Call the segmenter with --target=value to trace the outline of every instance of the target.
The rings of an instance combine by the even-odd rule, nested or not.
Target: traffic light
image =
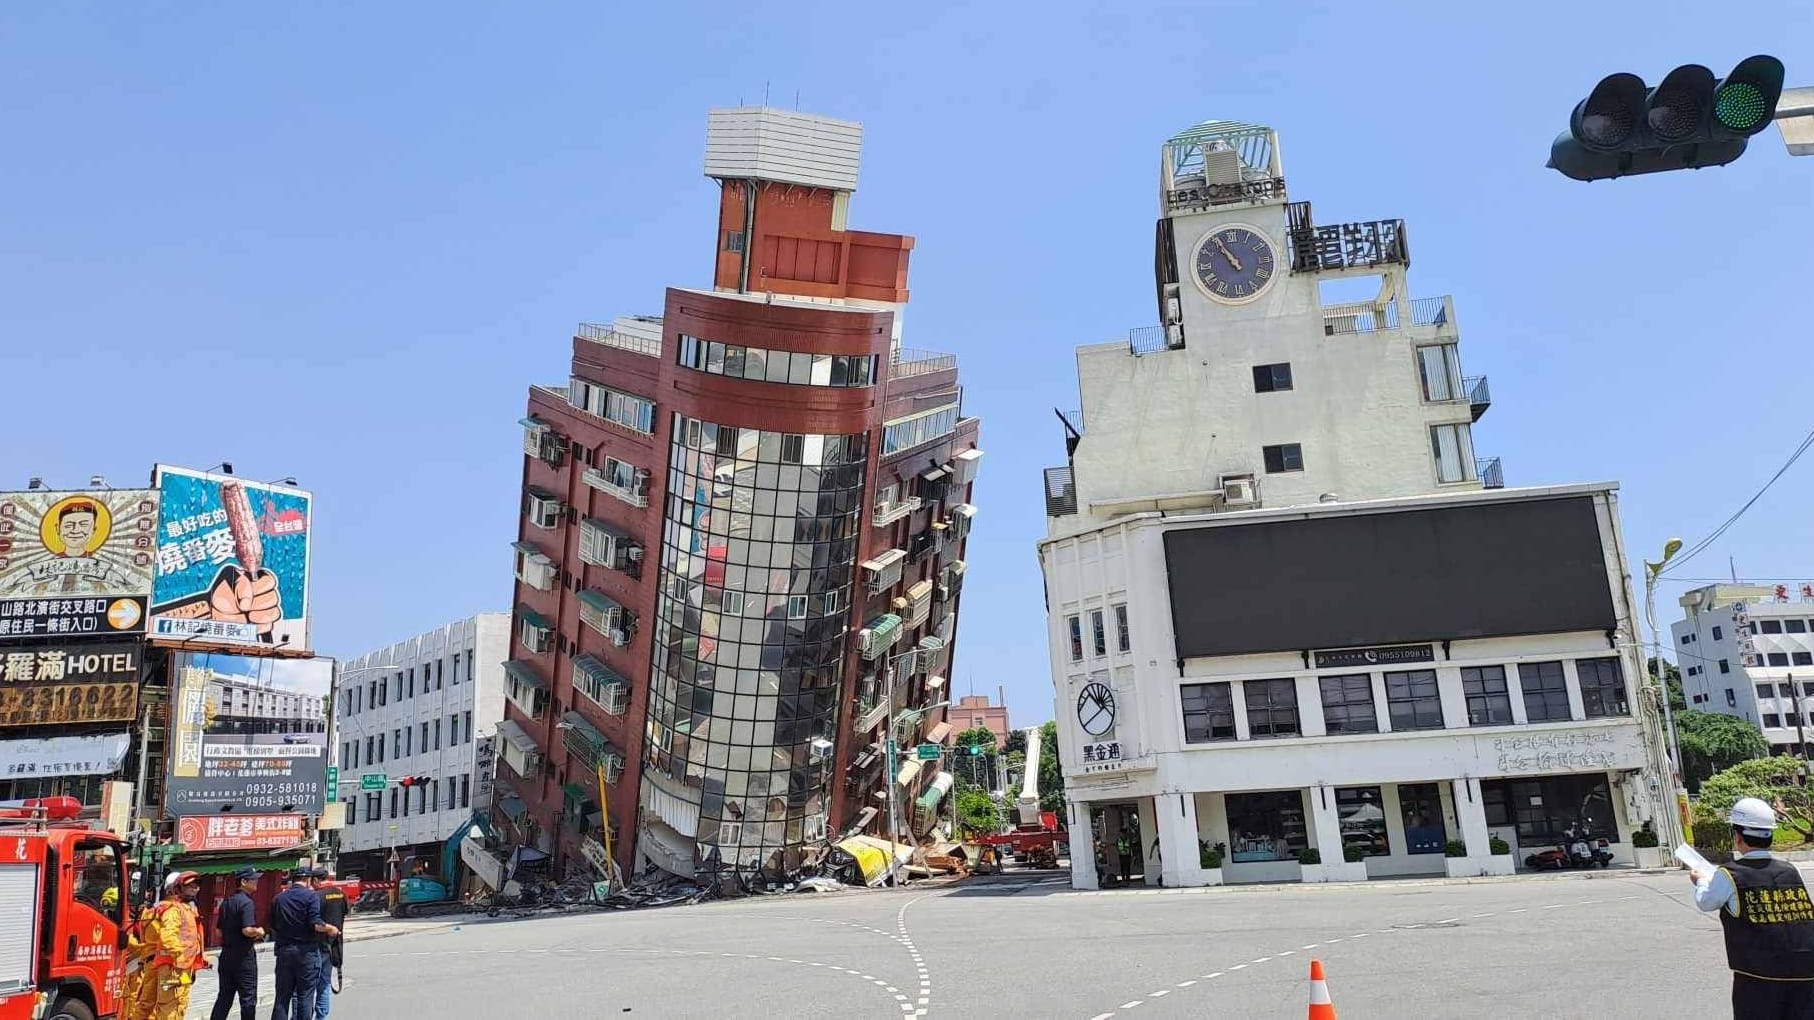
[[[1617,73],[1602,79],[1572,113],[1568,130],[1557,137],[1546,165],[1575,180],[1590,181],[1671,170],[1723,165],[1743,155],[1749,138],[1771,124],[1783,88],[1784,66],[1776,57],[1758,54],[1741,61],[1726,78],[1716,81],[1711,70],[1696,63],[1675,68],[1653,89],[1635,74]]]
[[[399,786],[407,789],[409,788],[426,786],[431,782],[431,777],[425,776],[405,776],[397,780]]]

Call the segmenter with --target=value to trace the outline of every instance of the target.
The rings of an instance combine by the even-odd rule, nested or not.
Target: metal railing
[[[1162,325],[1129,329],[1128,336],[1130,353],[1136,356],[1158,352],[1168,349],[1165,331]]]
[[[1060,516],[1073,515],[1078,512],[1075,482],[1072,467],[1067,466],[1044,469],[1045,487],[1046,516]]]
[[[1067,426],[1081,436],[1085,431],[1084,413],[1080,410],[1058,411],[1059,416]]]
[[[888,505],[875,507],[872,516],[872,526],[879,527],[889,525],[914,513],[922,506],[922,498],[917,496],[909,496]]]
[[[576,334],[579,338],[650,357],[661,357],[661,342],[657,339],[633,336],[616,332],[611,325],[581,323],[577,326]]]
[[[1462,381],[1462,389],[1466,393],[1472,412],[1473,421],[1478,421],[1491,404],[1490,390],[1487,376],[1465,377]]]
[[[1441,326],[1450,325],[1453,321],[1453,313],[1450,304],[1450,296],[1445,295],[1437,297],[1414,299],[1410,302],[1411,310],[1411,325],[1416,326]]]
[[[1392,300],[1383,303],[1363,301],[1325,305],[1322,310],[1325,335],[1362,334],[1398,329],[1401,325],[1398,302]],[[1415,299],[1409,302],[1409,325],[1443,327],[1453,324],[1453,316],[1450,296]]]
[[[1484,489],[1501,489],[1505,487],[1502,470],[1501,459],[1497,456],[1477,459],[1477,468],[1480,481]]]
[[[917,349],[898,348],[892,353],[890,375],[895,378],[903,378],[943,371],[957,369],[957,355]]]

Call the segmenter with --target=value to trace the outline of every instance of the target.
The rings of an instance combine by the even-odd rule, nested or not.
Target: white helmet
[[[1729,815],[1729,822],[1749,835],[1768,836],[1772,834],[1777,825],[1776,812],[1760,798],[1746,797],[1736,801]]]

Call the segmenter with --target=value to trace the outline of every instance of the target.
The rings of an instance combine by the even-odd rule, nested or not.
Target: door
[[[117,1012],[122,976],[121,938],[129,905],[125,895],[125,863],[117,842],[99,836],[73,839],[68,860],[59,864],[65,892],[57,905],[56,942],[52,950],[53,965],[59,974],[85,981],[95,992],[98,1015],[105,1016]]]

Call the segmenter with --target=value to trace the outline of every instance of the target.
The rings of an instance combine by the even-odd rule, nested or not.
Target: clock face
[[[1227,304],[1242,304],[1258,298],[1271,283],[1277,268],[1274,246],[1259,228],[1238,224],[1227,224],[1219,227],[1204,236],[1194,250],[1192,267],[1198,285],[1211,300]]]
[[[1091,682],[1085,686],[1078,700],[1077,709],[1080,726],[1090,735],[1099,736],[1107,732],[1113,727],[1117,715],[1114,695],[1108,686],[1099,682]]]

